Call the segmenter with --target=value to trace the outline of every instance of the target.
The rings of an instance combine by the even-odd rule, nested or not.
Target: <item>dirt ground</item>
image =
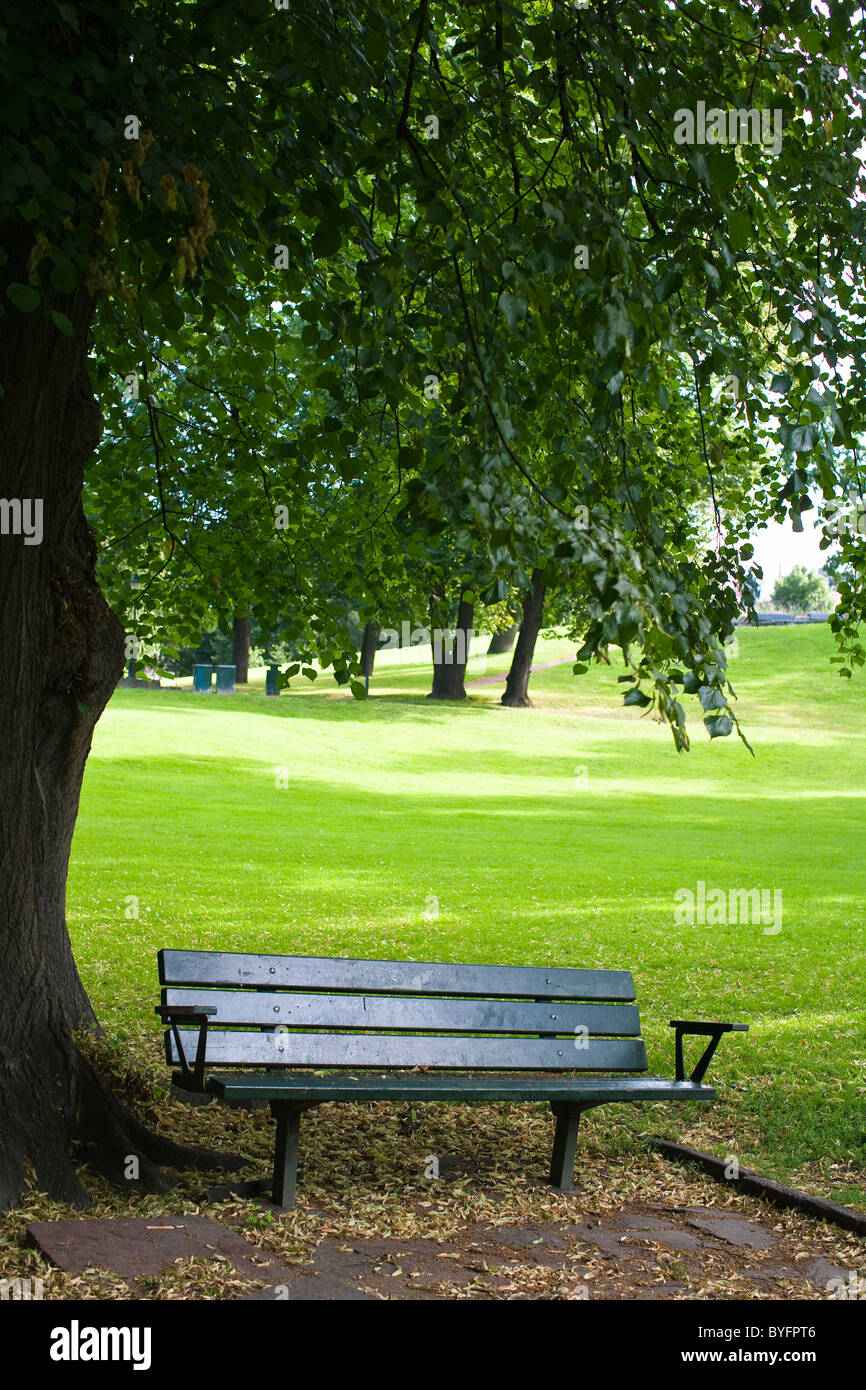
[[[217,1187],[204,1202],[176,1193],[135,1203],[135,1216],[108,1213],[100,1203],[89,1216],[43,1209],[22,1213],[17,1268],[0,1273],[39,1275],[50,1299],[88,1298],[311,1300],[408,1299],[567,1300],[866,1299],[866,1241],[835,1226],[723,1190],[708,1177],[668,1165],[656,1155],[642,1154],[637,1159],[602,1161],[579,1193],[559,1195],[539,1181],[525,1181],[513,1192],[475,1190],[456,1154],[426,1196],[413,1191],[370,1193],[314,1205],[301,1196],[296,1212],[280,1213],[264,1201],[228,1197]],[[32,1218],[48,1219],[48,1226],[32,1226]]]
[[[249,1166],[237,1175],[183,1172],[169,1191],[158,1196],[120,1190],[82,1168],[92,1205],[85,1213],[51,1202],[35,1191],[0,1223],[0,1280],[37,1279],[44,1299],[397,1299],[812,1300],[866,1298],[866,1240],[834,1225],[746,1196],[649,1148],[614,1108],[596,1111],[580,1137],[574,1194],[557,1193],[545,1182],[553,1128],[547,1106],[443,1105],[419,1107],[414,1115],[387,1103],[321,1106],[302,1120],[297,1209],[286,1214],[262,1198],[236,1195],[237,1185],[269,1173],[273,1151],[273,1123],[268,1112],[182,1102],[175,1094],[157,1097],[137,1080],[127,1097],[144,1120],[178,1139],[243,1155]],[[705,1132],[685,1130],[682,1141],[707,1144]],[[846,1171],[832,1194],[844,1204]],[[723,1152],[733,1136],[716,1135]]]

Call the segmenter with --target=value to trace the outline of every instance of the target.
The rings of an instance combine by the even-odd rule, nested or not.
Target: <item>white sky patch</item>
[[[762,567],[764,575],[760,597],[764,600],[770,599],[777,579],[790,573],[797,564],[811,571],[820,571],[836,547],[822,551],[819,547],[822,531],[810,523],[810,517],[803,515],[804,530],[800,533],[794,533],[790,522],[781,523],[772,522],[764,529],[754,535],[751,541],[755,548],[755,561]]]

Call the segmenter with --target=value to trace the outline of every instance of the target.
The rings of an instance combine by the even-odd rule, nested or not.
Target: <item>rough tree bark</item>
[[[466,699],[465,672],[473,630],[474,604],[464,601],[462,591],[458,607],[457,623],[452,642],[445,640],[441,631],[434,626],[436,606],[431,603],[431,616],[433,663],[433,687],[427,698],[457,700]]]
[[[236,684],[248,684],[250,649],[250,612],[248,608],[246,611],[235,615],[233,619],[233,650],[232,659],[236,669]]]
[[[518,633],[520,624],[515,623],[510,627],[492,635],[487,654],[492,655],[504,654],[511,651]]]
[[[111,1180],[145,1192],[163,1190],[170,1184],[156,1164],[220,1163],[219,1156],[187,1150],[146,1130],[114,1097],[78,1048],[74,1030],[95,1027],[95,1017],[74,962],[64,914],[69,853],[92,731],[124,667],[123,628],[102,597],[95,578],[95,546],[82,509],[83,472],[100,436],[100,415],[86,372],[87,340],[94,304],[83,287],[51,300],[73,322],[72,338],[63,337],[43,309],[27,314],[7,309],[0,341],[0,380],[4,386],[0,494],[7,499],[41,499],[44,533],[40,544],[25,545],[23,535],[0,535],[0,632],[5,668],[0,687],[0,951],[0,1209],[14,1204],[30,1184],[55,1199],[86,1206],[87,1196],[74,1166],[83,1160]],[[6,287],[11,280],[25,283],[32,230],[22,223],[3,240],[10,257],[0,272],[0,298],[7,306]],[[127,1156],[139,1158],[138,1181],[124,1182]]]
[[[541,571],[535,570],[532,576],[532,590],[523,603],[523,616],[511,666],[507,678],[505,691],[500,704],[511,707],[532,707],[528,692],[529,680],[537,637],[542,624],[544,602],[546,587]]]

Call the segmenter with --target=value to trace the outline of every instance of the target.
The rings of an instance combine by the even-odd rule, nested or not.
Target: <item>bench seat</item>
[[[458,1102],[485,1101],[574,1101],[584,1105],[625,1100],[642,1101],[689,1100],[711,1102],[717,1098],[714,1088],[689,1081],[677,1081],[649,1075],[608,1076],[596,1075],[575,1076],[502,1073],[358,1073],[338,1071],[323,1073],[297,1071],[287,1075],[211,1075],[206,1082],[207,1091],[222,1101],[255,1100],[280,1101],[363,1101],[386,1100],[417,1103],[428,1101]]]
[[[723,1032],[746,1029],[746,1025],[675,1020],[676,1080],[650,1075],[630,971],[274,956],[245,953],[162,950],[158,954],[167,1063],[181,1067],[174,1084],[228,1102],[267,1101],[277,1123],[272,1193],[275,1204],[290,1209],[295,1201],[300,1115],[321,1103],[388,1100],[404,1102],[548,1102],[556,1118],[549,1182],[561,1191],[571,1191],[579,1120],[584,1111],[609,1102],[714,1101],[715,1090],[700,1083]],[[682,1039],[692,1033],[710,1039],[687,1079]]]

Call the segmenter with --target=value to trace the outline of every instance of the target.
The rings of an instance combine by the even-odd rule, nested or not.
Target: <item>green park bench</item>
[[[561,1191],[571,1191],[579,1120],[583,1111],[610,1102],[715,1100],[715,1090],[700,1083],[723,1032],[748,1030],[744,1024],[675,1021],[676,1080],[649,1075],[632,977],[628,971],[469,964],[442,964],[161,949],[158,955],[162,1000],[156,1011],[167,1025],[165,1044],[168,1063],[182,1068],[172,1079],[180,1087],[213,1095],[223,1102],[267,1100],[277,1123],[272,1195],[277,1206],[294,1207],[301,1112],[327,1101],[549,1102],[556,1119],[549,1183]],[[710,1039],[691,1075],[686,1078],[682,1039],[692,1033]],[[205,1074],[205,1068],[244,1068],[239,1074]]]

